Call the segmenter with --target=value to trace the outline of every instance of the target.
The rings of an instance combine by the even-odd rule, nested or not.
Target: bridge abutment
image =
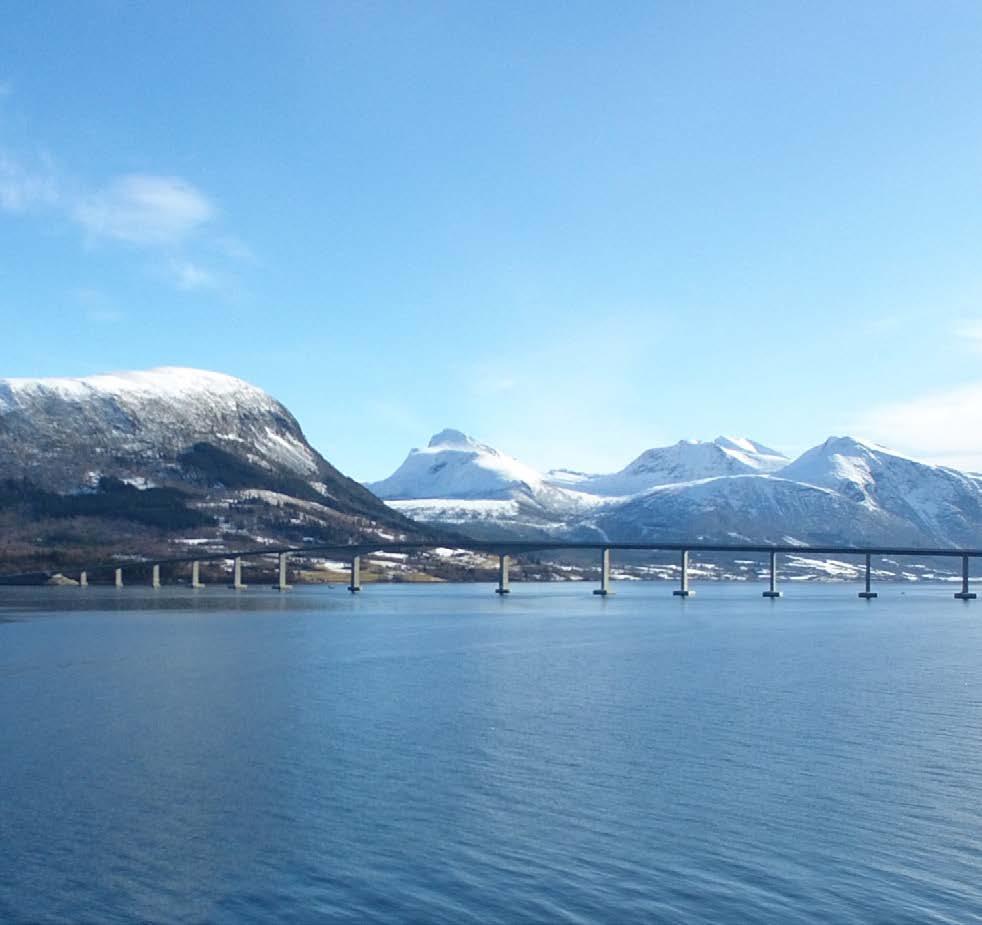
[[[350,569],[350,582],[348,588],[349,592],[353,593],[357,593],[361,591],[360,569],[360,556],[355,555],[352,559]]]

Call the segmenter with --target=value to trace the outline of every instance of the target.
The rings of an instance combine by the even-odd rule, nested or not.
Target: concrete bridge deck
[[[732,554],[766,554],[769,558],[769,581],[763,597],[778,598],[782,593],[777,588],[779,555],[816,555],[863,556],[865,561],[864,589],[858,596],[868,600],[878,596],[871,588],[872,558],[886,556],[960,558],[962,563],[961,590],[953,596],[964,601],[978,596],[969,590],[969,559],[982,557],[982,549],[936,548],[889,546],[867,547],[835,545],[666,543],[572,542],[550,541],[458,540],[451,543],[410,541],[384,541],[347,544],[273,547],[134,561],[122,563],[118,560],[94,564],[80,572],[79,584],[86,587],[89,575],[111,572],[117,587],[122,587],[124,568],[151,568],[151,587],[158,588],[161,583],[161,566],[189,565],[191,569],[191,587],[201,588],[200,567],[201,562],[232,561],[231,588],[244,591],[243,560],[277,557],[277,589],[288,590],[288,560],[291,555],[304,556],[318,555],[350,560],[350,578],[348,589],[353,593],[361,590],[360,569],[362,556],[383,552],[419,552],[440,548],[446,548],[497,555],[499,559],[497,594],[510,593],[509,574],[510,559],[515,556],[541,552],[591,551],[600,553],[600,587],[593,592],[599,595],[611,594],[610,564],[612,551],[675,552],[679,554],[680,586],[673,594],[684,597],[693,593],[689,587],[689,555],[703,553]],[[0,582],[11,583],[20,576],[0,576]]]

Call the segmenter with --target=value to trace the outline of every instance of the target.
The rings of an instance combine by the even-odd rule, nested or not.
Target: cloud
[[[214,273],[187,259],[174,259],[168,266],[168,274],[178,288],[185,291],[219,288],[220,282]]]
[[[117,179],[101,191],[82,197],[72,210],[72,217],[91,234],[138,245],[177,245],[214,219],[217,211],[211,201],[190,183],[177,177],[145,175],[127,175]]]
[[[31,170],[23,166],[20,162],[4,152],[0,152],[0,209],[10,212],[23,212],[39,207],[48,207],[57,204],[60,198],[58,185],[48,163],[44,162],[39,170]]]
[[[141,249],[151,255],[151,272],[182,291],[214,290],[229,293],[235,288],[232,274],[219,274],[201,264],[199,257],[203,253],[213,262],[255,262],[255,256],[246,244],[223,229],[215,227],[219,209],[206,194],[184,178],[153,174],[131,174],[115,177],[100,189],[86,188],[67,180],[55,167],[51,157],[25,159],[0,148],[0,213],[44,213],[67,220],[83,229],[89,239],[127,245]],[[118,320],[117,312],[96,307],[86,313],[90,321]]]
[[[911,400],[884,404],[870,408],[855,421],[851,430],[869,437],[878,442],[934,463],[982,472],[982,381],[975,381],[951,389],[933,392]]]

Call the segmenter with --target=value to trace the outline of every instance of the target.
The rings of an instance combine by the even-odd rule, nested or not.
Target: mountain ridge
[[[282,403],[252,384],[225,374],[177,366],[76,378],[0,379],[0,524],[5,532],[4,560],[38,562],[45,550],[139,546],[156,552],[173,549],[176,542],[201,541],[213,552],[251,540],[257,543],[345,542],[375,535],[418,536],[432,532],[381,503],[364,486],[340,472],[309,444],[297,420]],[[151,517],[145,510],[155,491],[168,502]]]
[[[508,534],[637,541],[775,542],[933,546],[982,546],[982,477],[924,463],[856,437],[832,437],[792,459],[766,445],[744,437],[717,437],[714,441],[683,440],[669,446],[650,448],[615,473],[592,474],[563,469],[532,473],[520,481],[499,481],[493,493],[478,479],[468,481],[467,473],[458,473],[458,481],[472,490],[450,497],[421,469],[414,484],[405,483],[399,496],[386,496],[392,479],[370,484],[390,505],[412,517],[429,523],[445,523],[486,537],[496,530]],[[509,472],[528,471],[523,463],[455,430],[457,444],[468,448],[457,467],[482,466],[489,457],[511,460]]]

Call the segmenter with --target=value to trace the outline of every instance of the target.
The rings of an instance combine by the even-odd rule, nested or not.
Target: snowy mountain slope
[[[427,447],[412,450],[398,469],[386,479],[367,485],[369,489],[382,499],[463,498],[489,499],[504,498],[517,491],[531,495],[543,488],[543,478],[536,470],[456,430],[446,429],[431,438]]]
[[[80,467],[92,461],[89,454],[66,453],[87,443],[96,457],[133,459],[152,464],[165,464],[199,440],[227,446],[248,460],[266,468],[283,468],[300,477],[315,479],[322,462],[305,440],[295,419],[285,408],[260,389],[232,376],[176,367],[72,379],[0,379],[0,438],[5,474],[32,473],[32,477],[81,484],[87,473]]]
[[[616,541],[703,539],[708,542],[782,542],[932,546],[982,546],[982,478],[927,464],[851,438],[831,438],[792,462],[778,452],[748,439],[719,437],[713,442],[682,441],[672,446],[648,450],[617,473],[592,475],[557,469],[544,475],[453,430],[436,436],[425,451],[415,451],[391,478],[375,485],[397,509],[415,519],[488,535],[496,527],[506,534],[533,530],[560,538],[600,536]]]
[[[153,521],[160,528],[195,522],[186,510],[208,513],[197,519],[216,522],[219,533],[240,533],[238,543],[262,530],[290,536],[308,534],[333,539],[359,535],[380,526],[414,534],[420,529],[333,467],[308,443],[297,421],[283,405],[253,385],[224,374],[183,368],[164,368],[74,379],[0,379],[0,486],[6,486],[7,504],[19,504],[13,525],[25,525],[55,509],[66,523],[80,511],[96,511],[102,519],[89,532],[112,539],[105,517],[132,518],[137,510],[144,525]],[[296,502],[291,510],[261,502],[269,492]],[[56,499],[99,495],[92,502],[61,502]],[[164,507],[151,517],[144,510],[151,501]]]
[[[714,442],[682,440],[671,446],[648,449],[616,474],[585,475],[562,470],[551,471],[547,477],[552,484],[606,497],[629,496],[658,486],[720,476],[775,471],[788,463],[788,459],[778,452],[745,438],[718,437]]]
[[[871,511],[882,511],[913,524],[929,544],[936,545],[978,545],[982,536],[982,483],[977,477],[948,468],[922,463],[875,444],[848,437],[831,437],[779,471],[781,477],[831,489]]]
[[[396,510],[420,522],[480,527],[483,536],[486,527],[497,525],[513,536],[564,532],[570,518],[597,507],[604,499],[549,484],[538,471],[514,458],[453,429],[446,429],[435,435],[424,449],[413,449],[397,470],[388,478],[366,486]]]
[[[600,510],[592,522],[612,540],[646,542],[668,542],[695,541],[740,543],[863,544],[916,544],[920,535],[915,526],[885,511],[870,509],[828,488],[809,485],[770,475],[742,474],[662,486]]]

